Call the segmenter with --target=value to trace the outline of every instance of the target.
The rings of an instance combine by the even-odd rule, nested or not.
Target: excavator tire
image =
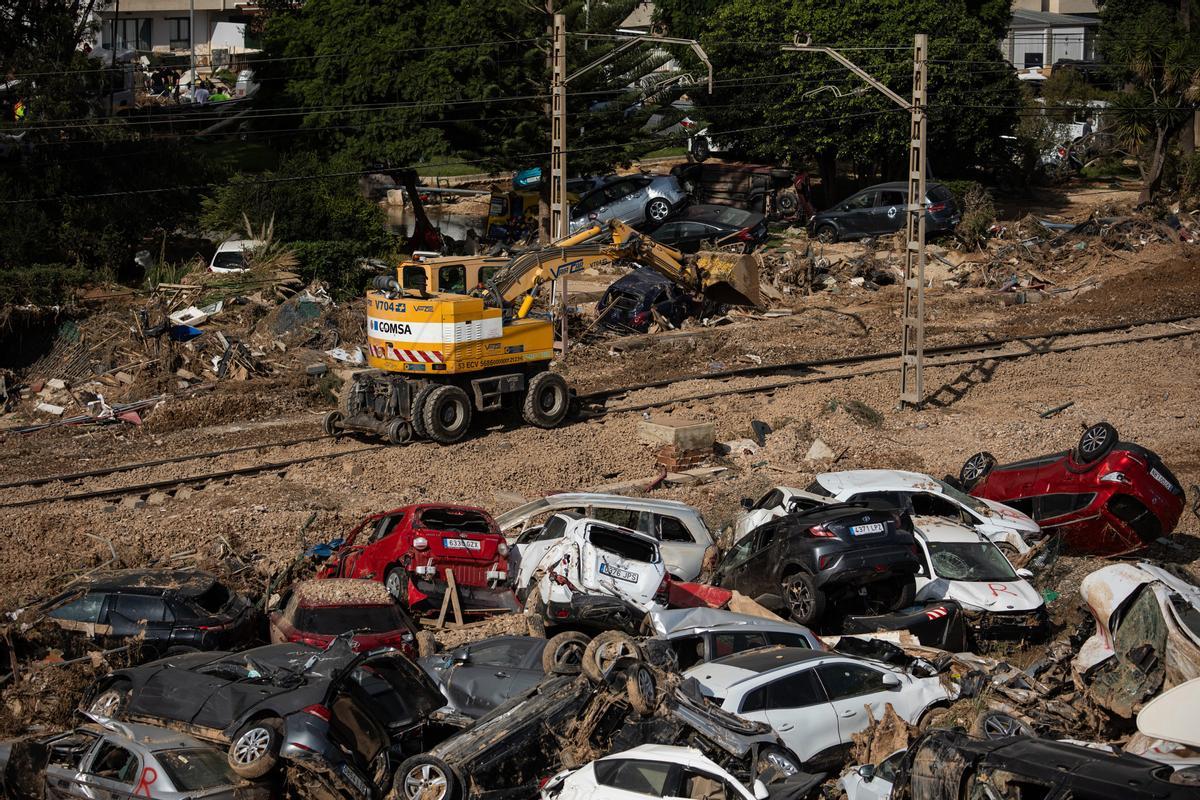
[[[523,417],[528,424],[547,429],[558,426],[568,414],[570,403],[570,394],[565,380],[558,373],[546,371],[536,375],[529,381],[522,409]]]
[[[428,436],[424,426],[423,413],[426,402],[435,389],[438,388],[437,384],[429,384],[419,389],[414,397],[411,408],[412,421],[412,425],[414,433],[417,437],[424,438]]]
[[[429,396],[422,409],[422,421],[427,437],[441,444],[450,444],[458,441],[465,436],[470,426],[472,409],[470,400],[465,391],[457,386],[449,385],[437,386]]]

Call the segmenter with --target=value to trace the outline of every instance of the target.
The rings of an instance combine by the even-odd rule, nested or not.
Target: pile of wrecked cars
[[[79,697],[79,725],[0,746],[0,787],[9,797],[314,797],[411,800],[639,798],[984,800],[1199,796],[1200,787],[1200,587],[1183,570],[1145,560],[1104,565],[1084,577],[1079,594],[1095,630],[1054,627],[1028,566],[1053,549],[1126,553],[1174,530],[1183,503],[1177,480],[1149,450],[1120,441],[1108,426],[1092,426],[1071,452],[1000,468],[991,457],[970,459],[957,480],[888,469],[819,473],[805,489],[779,486],[744,504],[725,531],[717,531],[690,505],[652,498],[580,493],[553,494],[497,515],[471,507],[424,502],[370,515],[344,537],[314,547],[253,603],[211,574],[194,570],[95,571],[29,612],[52,627],[66,656],[97,647],[124,660]],[[478,622],[457,622],[444,652],[430,628],[442,628],[448,608]],[[1045,643],[1041,658],[1019,658],[1026,646]]]

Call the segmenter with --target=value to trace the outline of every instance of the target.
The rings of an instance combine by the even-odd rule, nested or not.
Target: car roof
[[[341,578],[301,580],[292,588],[300,606],[319,607],[380,605],[392,605],[392,598],[382,583],[373,580]]]
[[[99,717],[94,718],[100,721],[87,723],[78,727],[103,735],[114,736],[125,739],[138,747],[151,752],[185,748],[200,748],[213,749],[211,745],[181,732],[162,727],[140,723],[119,722]]]
[[[927,541],[936,542],[943,542],[980,543],[988,540],[974,529],[942,517],[922,515],[912,516],[914,530]]]
[[[544,510],[553,510],[557,507],[597,506],[616,507],[633,510],[667,512],[679,515],[699,515],[694,507],[678,501],[654,499],[634,498],[612,494],[575,492],[551,494],[524,504],[498,515],[495,522],[502,528],[510,527],[522,517],[532,515]]]
[[[213,574],[198,570],[140,569],[129,569],[96,573],[80,580],[74,585],[102,591],[129,591],[135,593],[160,594],[167,590],[185,596],[202,594],[214,585],[218,580]]]
[[[836,494],[846,490],[855,491],[925,491],[941,494],[943,490],[940,484],[929,475],[910,471],[878,469],[861,469],[822,473],[816,475],[816,480],[823,486]]]
[[[687,207],[683,212],[673,219],[680,220],[697,220],[723,223],[735,227],[747,227],[748,223],[755,224],[765,218],[762,214],[730,206],[711,204],[700,204]]]
[[[866,191],[875,190],[902,190],[907,192],[909,188],[908,182],[902,181],[894,181],[874,185],[861,189],[853,194],[858,194]],[[928,181],[926,185],[927,190],[943,184],[933,181]]]
[[[216,250],[217,253],[226,252],[238,252],[263,245],[264,241],[252,239],[231,239],[220,243]]]
[[[638,267],[612,283],[609,288],[610,292],[613,288],[649,288],[669,285],[674,283],[651,267]]]
[[[783,620],[736,613],[722,609],[697,607],[696,608],[662,609],[649,612],[655,629],[668,636],[678,632],[696,629],[714,630],[725,629],[755,630],[809,634],[815,640],[815,636],[804,626]]]
[[[673,745],[653,744],[642,744],[625,751],[608,755],[596,760],[649,760],[683,764],[694,766],[699,765],[721,768],[717,765],[696,748]]]
[[[836,654],[809,649],[779,646],[769,646],[740,652],[693,667],[689,672],[694,673],[708,672],[701,680],[702,683],[718,683],[728,688],[755,677],[806,662],[815,662],[840,657]]]

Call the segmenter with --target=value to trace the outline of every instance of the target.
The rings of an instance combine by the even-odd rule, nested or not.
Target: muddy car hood
[[[993,513],[988,520],[994,524],[1012,529],[1022,534],[1037,534],[1040,530],[1039,524],[1027,515],[1011,507],[996,501],[984,498],[974,498],[986,504]]]
[[[1041,595],[1026,580],[984,582],[978,581],[955,581],[937,578],[918,591],[918,599],[943,599],[956,601],[966,610],[989,612],[1014,612],[1035,610],[1044,604]]]

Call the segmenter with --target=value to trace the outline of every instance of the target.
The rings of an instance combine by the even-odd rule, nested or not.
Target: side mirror
[[[742,508],[748,511],[752,509],[753,505],[753,499],[746,497],[740,498],[740,504]]]
[[[890,689],[895,689],[901,686],[902,683],[900,678],[896,675],[892,673],[885,673],[883,676],[882,682],[884,686]]]
[[[593,220],[593,221],[598,219],[598,214],[595,212],[593,212],[589,214],[589,220]]]
[[[756,800],[768,800],[769,796],[769,793],[765,785],[761,779],[755,779],[753,786],[753,793]]]
[[[455,664],[465,664],[469,662],[469,651],[465,648],[453,652],[452,659]]]
[[[866,764],[857,767],[856,772],[862,778],[864,782],[870,782],[874,779],[876,772],[876,767],[872,764]]]
[[[1025,568],[1021,568],[1016,570],[1016,575],[1020,578],[1028,580],[1034,578],[1034,573],[1030,570]]]

